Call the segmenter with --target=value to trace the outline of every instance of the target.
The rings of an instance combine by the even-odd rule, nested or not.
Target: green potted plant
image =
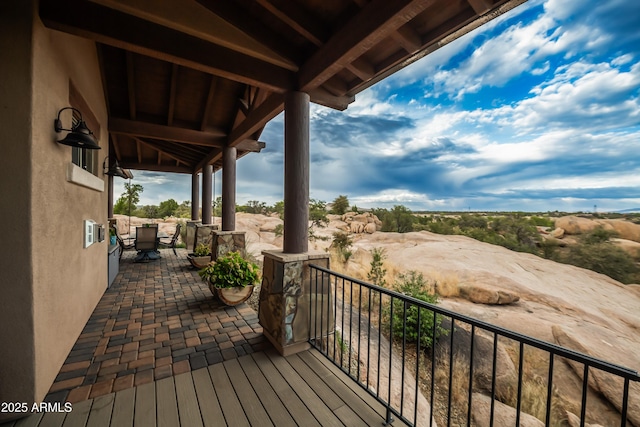
[[[259,267],[255,264],[243,258],[239,252],[231,252],[222,256],[199,271],[199,275],[204,282],[208,283],[211,290],[221,301],[228,305],[237,305],[247,300],[252,294],[254,285],[258,282],[259,276]]]
[[[112,228],[109,229],[110,239],[110,245],[113,246],[117,244],[116,231]]]
[[[203,243],[199,243],[195,248],[193,253],[188,254],[187,257],[191,264],[195,267],[200,269],[204,267],[211,262],[211,247]]]

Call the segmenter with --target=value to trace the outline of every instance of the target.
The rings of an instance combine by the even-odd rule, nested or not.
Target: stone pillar
[[[308,249],[308,228],[309,174],[309,95],[302,92],[292,92],[285,95],[285,112],[284,171],[284,231],[283,252],[288,253],[305,253]]]
[[[113,190],[114,177],[111,175],[107,175],[108,177],[108,202],[107,200],[108,208],[108,213],[107,218],[113,218],[114,214],[113,210],[114,208],[113,195],[114,197]]]
[[[214,261],[230,252],[239,252],[242,257],[246,256],[245,231],[226,231],[212,231],[212,260]]]
[[[325,337],[335,329],[335,315],[333,311],[333,295],[329,281],[325,279],[316,284],[311,283],[309,264],[313,264],[329,268],[329,253],[317,251],[300,254],[290,254],[277,251],[263,251],[263,279],[260,292],[259,319],[264,334],[279,352],[286,356],[309,348],[308,339]],[[314,322],[310,322],[311,316],[315,316]],[[310,314],[313,306],[315,315]]]
[[[192,173],[192,184],[191,191],[192,189],[191,200],[191,220],[195,221],[199,221],[199,206],[200,202],[199,193],[199,177],[197,173]]]
[[[222,231],[235,231],[235,223],[236,171],[237,149],[234,147],[225,147],[223,151],[222,186]]]
[[[203,167],[202,180],[202,224],[212,224],[212,183],[213,165],[207,165]]]

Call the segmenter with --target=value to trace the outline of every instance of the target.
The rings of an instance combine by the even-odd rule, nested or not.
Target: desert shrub
[[[529,218],[529,222],[533,225],[535,226],[550,227],[554,227],[554,221],[547,217],[532,216]]]
[[[572,246],[565,255],[560,258],[562,262],[595,271],[606,275],[623,283],[632,283],[637,280],[639,271],[638,267],[631,256],[623,250],[615,246],[610,242],[596,243]]]
[[[368,273],[367,278],[375,285],[382,287],[386,287],[386,279],[385,281],[386,270],[383,266],[383,262],[386,257],[384,248],[373,248],[372,253],[373,258],[370,265],[370,270]]]
[[[395,232],[404,233],[413,231],[413,223],[416,218],[409,209],[402,205],[395,205],[392,210],[388,211],[385,209],[379,211],[382,216],[375,214],[382,222],[382,226],[381,230],[385,232]]]
[[[583,235],[582,240],[583,244],[595,244],[607,242],[613,237],[617,236],[619,234],[613,230],[606,230],[600,226]]]
[[[393,299],[392,310],[390,305],[385,311],[387,320],[392,324],[392,334],[394,338],[404,337],[409,342],[419,343],[422,349],[430,348],[439,337],[446,335],[448,331],[441,327],[442,318],[439,314],[435,316],[435,337],[433,332],[434,326],[434,318],[433,311],[398,299]],[[399,275],[398,280],[395,284],[396,289],[401,293],[431,304],[437,304],[437,295],[429,291],[429,286],[420,272],[410,271],[408,273]],[[435,284],[431,287],[435,290]]]
[[[274,230],[275,235],[278,236],[283,236],[283,231],[284,227],[283,224],[277,224]]]
[[[341,256],[344,262],[348,261],[353,252],[350,249],[353,241],[350,235],[344,232],[334,232],[333,235],[333,239],[331,245]]]

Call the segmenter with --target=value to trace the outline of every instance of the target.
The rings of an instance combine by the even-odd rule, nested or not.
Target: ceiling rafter
[[[199,154],[189,154],[185,151],[181,151],[167,142],[155,140],[149,141],[148,139],[133,137],[134,140],[155,151],[161,152],[172,159],[191,166],[196,163],[199,157]]]
[[[367,51],[435,2],[435,0],[374,0],[368,4],[344,26],[334,34],[324,46],[314,53],[311,57],[300,69],[298,86],[304,91],[316,88]]]
[[[205,131],[207,124],[208,119],[210,115],[214,100],[217,86],[218,79],[214,76],[210,76],[209,90],[208,93],[204,110],[202,115],[201,122],[200,130]]]
[[[223,147],[226,133],[220,130],[215,130],[202,131],[161,125],[138,121],[134,121],[115,117],[109,118],[109,132],[123,134],[141,137],[146,137],[163,140],[181,142],[181,143],[205,146],[219,148]]]
[[[481,15],[485,13],[490,10],[493,6],[493,2],[490,0],[467,0],[475,12],[476,14]]]
[[[138,161],[138,163],[142,163],[142,151],[141,142],[139,139],[135,138],[136,145],[136,149]]]
[[[172,64],[171,79],[169,94],[168,104],[167,123],[168,126],[172,126],[173,124],[175,108],[175,104],[176,96],[179,67],[176,63]]]
[[[403,25],[405,26],[399,27],[397,31],[392,33],[391,36],[395,41],[403,47],[406,52],[412,54],[418,51],[422,48],[422,41],[420,35],[408,24]]]
[[[116,159],[116,160],[121,159],[121,155],[119,143],[118,139],[118,135],[114,134],[110,134],[111,139],[114,152]]]
[[[251,15],[244,9],[232,1],[206,0],[196,0],[205,8],[224,19],[232,25],[289,61],[293,64],[297,64],[300,58],[303,53],[291,43],[291,41],[273,31],[263,23]],[[298,71],[298,66],[291,67],[291,71]]]
[[[113,46],[230,79],[242,83],[264,87],[274,91],[283,92],[294,89],[294,73],[287,69],[196,37],[85,0],[41,0],[40,5],[40,17],[47,27],[63,31]],[[118,21],[117,27],[111,24]]]
[[[129,116],[131,120],[136,120],[136,99],[135,76],[135,69],[134,56],[132,52],[128,51],[126,53],[127,84],[129,107]]]
[[[368,80],[375,75],[375,69],[373,65],[364,59],[365,58],[360,57],[352,62],[353,63],[348,64],[346,68],[363,81],[367,81]]]
[[[329,35],[317,18],[290,0],[254,0],[260,5],[283,22],[297,33],[318,47],[322,46],[327,39]]]

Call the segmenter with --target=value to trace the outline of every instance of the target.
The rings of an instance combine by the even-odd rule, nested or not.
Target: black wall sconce
[[[58,141],[58,143],[74,147],[89,149],[101,149],[101,148],[94,139],[92,131],[88,128],[82,118],[82,114],[78,109],[71,107],[65,107],[59,111],[57,117],[54,122],[54,128],[56,132],[67,131],[69,132],[64,139]],[[78,114],[80,118],[76,125],[72,125],[70,129],[62,127],[62,123],[60,119],[61,113],[65,110],[72,110]]]
[[[114,161],[114,163],[107,167],[108,163],[109,156],[107,156],[103,163],[103,172],[107,175],[113,176],[117,176],[125,179],[129,178],[126,172],[119,164],[117,160]]]

